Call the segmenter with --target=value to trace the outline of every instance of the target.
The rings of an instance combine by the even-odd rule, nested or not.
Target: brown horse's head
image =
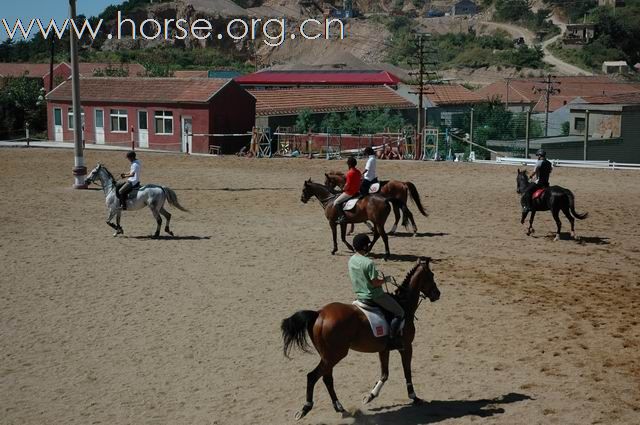
[[[432,302],[437,301],[440,297],[441,294],[434,279],[434,274],[430,269],[431,258],[427,257],[421,257],[418,262],[410,279],[409,285],[417,285],[417,289]]]
[[[312,193],[310,186],[311,180],[310,178],[309,180],[305,181],[303,187],[301,198],[301,202],[302,202],[306,204],[313,195],[313,191]]]
[[[333,172],[325,173],[325,186],[330,189],[334,189],[337,186],[341,188],[345,185],[345,177],[343,173],[339,172],[331,171]]]

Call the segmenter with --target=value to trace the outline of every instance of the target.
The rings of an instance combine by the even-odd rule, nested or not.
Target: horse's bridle
[[[413,314],[412,320],[419,321],[415,314],[423,301],[429,297],[422,292],[423,291],[419,291],[419,300]],[[391,284],[396,287],[397,291],[407,291],[408,289],[401,285],[397,284],[395,277],[391,276]],[[427,262],[420,260],[420,266],[424,266]],[[388,288],[386,286],[387,282],[385,281],[386,292],[389,293]]]

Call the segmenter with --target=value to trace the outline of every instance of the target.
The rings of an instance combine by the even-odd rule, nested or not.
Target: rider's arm
[[[369,279],[371,284],[374,288],[380,287],[384,284],[384,279],[381,279],[377,269],[375,265],[372,261],[366,271],[366,274]]]

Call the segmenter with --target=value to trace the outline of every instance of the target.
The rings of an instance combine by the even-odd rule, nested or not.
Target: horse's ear
[[[517,172],[519,174],[520,174],[520,170],[518,167]]]
[[[325,177],[328,178],[329,178],[329,177],[328,173],[325,173]]]

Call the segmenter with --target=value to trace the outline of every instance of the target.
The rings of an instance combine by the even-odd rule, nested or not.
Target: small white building
[[[602,72],[605,74],[621,74],[629,72],[629,68],[628,64],[624,61],[604,61],[602,67]]]

